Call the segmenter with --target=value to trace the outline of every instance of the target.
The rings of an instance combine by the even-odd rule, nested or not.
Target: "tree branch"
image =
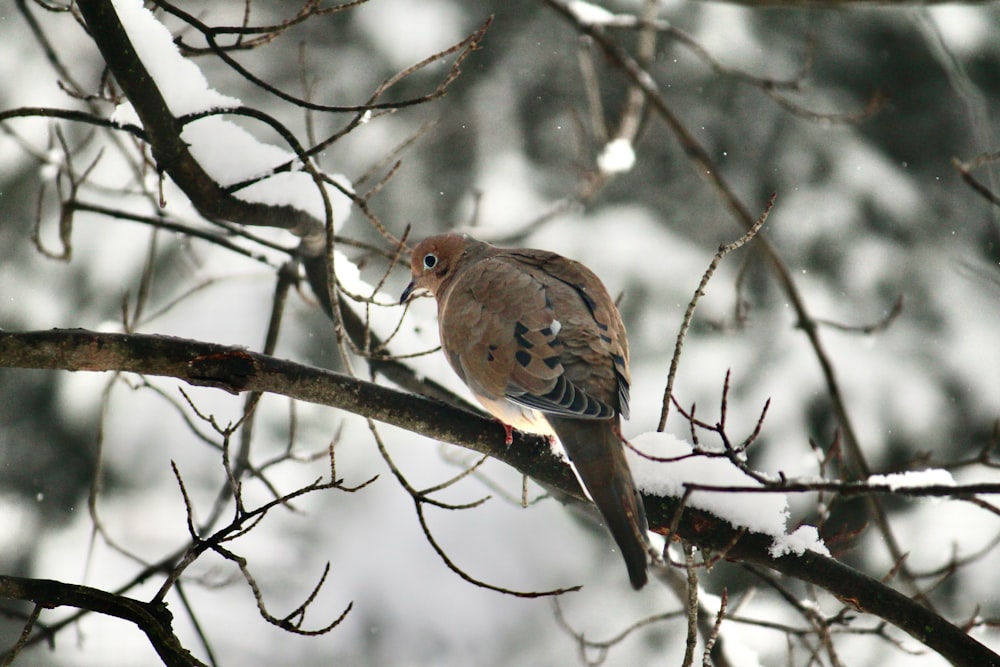
[[[103,0],[78,0],[77,5],[107,65],[140,118],[158,168],[169,175],[202,215],[213,220],[225,220],[239,224],[258,225],[287,229],[303,239],[317,239],[315,246],[308,244],[318,252],[322,250],[323,225],[304,211],[288,205],[276,206],[240,200],[220,187],[206,172],[193,156],[181,136],[181,125],[171,112],[166,101],[135,51],[111,3]]]
[[[338,408],[456,444],[500,459],[563,498],[583,501],[584,497],[569,466],[553,454],[544,438],[515,432],[512,445],[504,445],[504,430],[497,421],[434,401],[333,372],[254,353],[244,349],[163,336],[106,333],[59,329],[39,332],[0,332],[0,367],[127,372],[173,377],[200,386],[216,387],[232,392],[265,391]],[[1000,667],[1000,657],[948,621],[886,585],[831,558],[810,552],[775,557],[771,556],[772,537],[740,529],[707,512],[684,507],[678,498],[643,496],[652,529],[666,535],[672,526],[676,534],[706,550],[725,551],[727,558],[758,564],[820,587],[862,612],[873,614],[901,628],[956,665],[975,667]]]
[[[337,408],[490,455],[535,477],[541,484],[554,487],[565,495],[586,499],[568,467],[551,452],[544,437],[518,433],[513,446],[504,446],[505,431],[498,421],[484,415],[464,411],[429,398],[400,391],[342,374],[252,352],[246,349],[166,336],[104,333],[78,329],[55,329],[46,331],[20,332],[0,331],[0,367],[87,371],[113,371],[172,377],[197,386],[216,387],[235,394],[246,391],[261,391]]]
[[[644,92],[650,107],[668,128],[698,174],[710,184],[724,205],[743,228],[752,229],[756,220],[745,203],[741,200],[702,144],[669,105],[653,77],[621,46],[607,35],[601,25],[581,21],[570,5],[563,0],[541,0],[572,24],[578,32],[591,38],[600,46],[610,62],[620,69],[630,82]],[[831,407],[843,434],[852,476],[862,479],[870,476],[870,469],[846,406],[844,395],[831,358],[820,337],[819,323],[811,314],[797,282],[766,234],[758,233],[754,239],[756,248],[767,261],[798,319],[797,324],[807,338],[817,360],[826,385]],[[905,560],[905,555],[890,525],[885,509],[875,496],[866,496],[865,500],[872,520],[881,535],[893,561],[900,563],[901,578],[918,597],[923,595]]]
[[[168,667],[205,667],[203,663],[190,654],[181,644],[172,629],[172,616],[164,604],[151,604],[121,595],[86,586],[45,579],[33,579],[0,575],[0,597],[30,601],[47,608],[67,606],[88,610],[129,621],[138,626],[146,635],[159,656]]]

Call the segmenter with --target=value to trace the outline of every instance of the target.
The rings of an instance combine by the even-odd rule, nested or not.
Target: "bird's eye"
[[[425,269],[432,269],[438,264],[438,259],[435,254],[431,253],[425,255],[423,259],[423,265]]]

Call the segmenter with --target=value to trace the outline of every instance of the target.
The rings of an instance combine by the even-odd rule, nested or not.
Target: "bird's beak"
[[[399,303],[402,304],[408,300],[412,294],[416,286],[415,281],[411,281],[405,289],[401,295]]]

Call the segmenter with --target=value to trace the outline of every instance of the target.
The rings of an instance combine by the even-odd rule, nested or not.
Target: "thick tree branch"
[[[497,421],[434,401],[333,372],[250,352],[244,349],[163,336],[114,334],[79,330],[54,330],[39,332],[0,332],[0,367],[127,372],[173,377],[196,385],[218,387],[231,392],[262,391],[335,407],[465,447],[501,460],[564,498],[584,498],[568,465],[553,454],[544,438],[516,433],[512,446],[504,445],[504,431]],[[681,507],[678,498],[645,495],[644,500],[652,529],[665,534],[672,527],[679,536],[711,551],[724,551],[728,558],[758,564],[821,587],[844,602],[898,626],[954,664],[981,667],[1000,667],[1000,657],[945,619],[884,584],[833,559],[809,552],[775,558],[770,553],[771,537],[743,531],[706,512]]]
[[[90,36],[98,47],[110,70],[140,118],[158,168],[169,175],[203,216],[213,220],[225,220],[239,224],[265,226],[287,229],[301,238],[313,240],[308,247],[320,252],[322,247],[323,225],[304,211],[291,206],[274,206],[241,200],[228,193],[211,178],[193,156],[181,136],[181,123],[174,117],[160,91],[135,51],[111,3],[104,0],[78,0],[77,5],[90,31]]]
[[[208,219],[229,221],[237,224],[285,228],[304,240],[299,248],[311,287],[327,314],[333,316],[326,284],[328,269],[323,251],[325,232],[322,222],[291,206],[275,206],[249,202],[236,198],[210,177],[192,155],[181,136],[182,124],[170,111],[168,105],[136,53],[111,3],[98,0],[82,0],[78,4],[94,40],[119,84],[138,114],[158,168],[170,176],[184,192],[198,211]],[[417,377],[409,367],[389,359],[377,357],[369,360],[370,367],[400,385],[462,407],[462,401],[436,383]],[[343,300],[339,308],[346,332],[356,345],[373,338],[363,322]],[[374,345],[381,344],[374,338]]]
[[[536,478],[542,484],[579,499],[585,499],[568,467],[552,453],[544,438],[518,433],[513,446],[504,446],[504,429],[495,419],[479,414],[463,411],[432,399],[406,393],[339,373],[255,353],[245,349],[166,336],[101,333],[81,329],[55,330],[32,332],[0,332],[0,367],[87,371],[119,371],[176,378],[194,385],[217,387],[232,393],[260,391],[338,408],[368,418],[453,443],[496,458]]]
[[[132,622],[144,632],[164,664],[170,667],[186,667],[205,666],[182,646],[172,629],[172,616],[164,604],[153,604],[86,586],[45,579],[33,579],[0,575],[0,598],[26,600],[47,608],[66,606],[92,611]]]

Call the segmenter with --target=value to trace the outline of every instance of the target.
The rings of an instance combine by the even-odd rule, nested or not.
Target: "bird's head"
[[[428,292],[434,295],[439,295],[442,285],[453,277],[458,264],[468,249],[475,241],[465,235],[450,233],[427,238],[417,244],[411,256],[411,281],[402,294],[400,300],[401,304],[407,301],[416,293]]]

